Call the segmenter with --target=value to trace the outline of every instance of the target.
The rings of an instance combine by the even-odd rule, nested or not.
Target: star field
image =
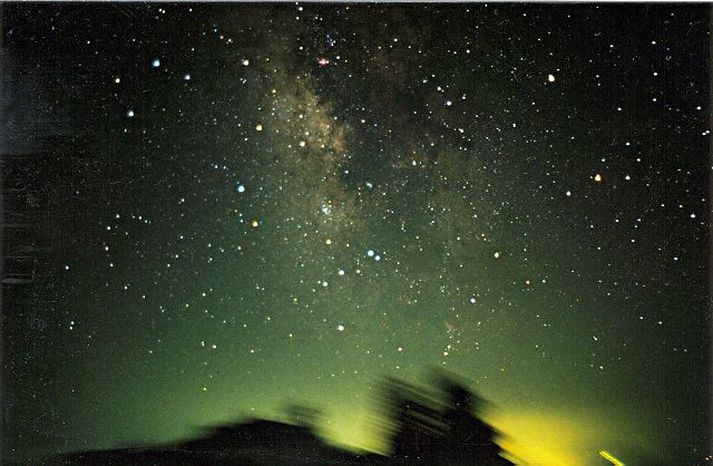
[[[333,442],[379,450],[385,447],[369,429],[378,377],[385,374],[418,382],[429,367],[442,367],[465,377],[494,407],[489,419],[505,434],[504,448],[530,464],[594,465],[602,449],[631,464],[693,464],[707,455],[709,158],[708,11],[704,6],[455,4],[451,5],[157,4],[7,5],[3,27],[9,112],[16,120],[1,127],[7,136],[15,126],[28,129],[9,140],[7,152],[29,155],[23,188],[43,212],[33,237],[33,281],[5,287],[4,388],[8,457],[18,462],[52,452],[178,439],[204,425],[245,416],[281,417],[288,402],[306,403],[323,410],[321,429]]]

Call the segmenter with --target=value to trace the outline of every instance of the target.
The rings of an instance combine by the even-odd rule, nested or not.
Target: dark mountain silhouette
[[[77,465],[244,465],[276,465],[373,464],[363,457],[327,445],[310,427],[262,419],[254,419],[240,423],[213,427],[197,438],[170,444],[122,449],[81,452],[61,456],[54,459],[50,464]]]
[[[394,379],[386,379],[383,383],[382,424],[372,426],[382,432],[390,447],[389,456],[372,453],[358,454],[340,449],[325,442],[315,431],[317,412],[307,408],[293,407],[290,413],[296,422],[290,423],[258,419],[252,419],[241,423],[216,426],[205,430],[198,438],[167,444],[108,450],[77,452],[54,457],[47,462],[52,465],[202,465],[403,465],[411,464],[444,465],[505,466],[514,464],[500,456],[501,450],[496,441],[499,434],[480,418],[483,401],[464,386],[439,373],[434,390],[419,388]]]

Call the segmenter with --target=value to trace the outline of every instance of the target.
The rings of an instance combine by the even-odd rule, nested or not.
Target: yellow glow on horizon
[[[596,433],[584,419],[568,416],[562,413],[558,414],[535,412],[502,411],[487,419],[502,433],[502,438],[499,442],[501,448],[507,452],[510,459],[516,464],[526,464],[530,466],[585,466],[591,463],[591,458],[583,457],[583,452],[588,450],[588,445]]]

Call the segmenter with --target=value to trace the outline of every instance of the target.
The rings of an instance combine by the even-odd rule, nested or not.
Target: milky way
[[[707,455],[708,267],[708,10],[705,6],[385,5],[199,5],[147,4],[3,6],[5,113],[14,116],[2,123],[8,186],[20,186],[4,207],[34,214],[30,230],[5,232],[30,261],[6,264],[6,277],[18,267],[31,278],[4,282],[4,382],[6,456],[19,461],[53,452],[172,440],[192,434],[197,427],[252,416],[283,419],[289,403],[303,403],[322,410],[321,429],[333,442],[379,450],[386,447],[370,429],[379,377],[386,374],[419,383],[434,365],[457,373],[493,404],[488,419],[504,433],[504,449],[532,464],[595,465],[602,449],[631,464],[691,464]]]

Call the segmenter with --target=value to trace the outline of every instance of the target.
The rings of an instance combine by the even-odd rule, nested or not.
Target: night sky
[[[382,374],[421,383],[434,366],[452,371],[493,404],[487,418],[505,434],[504,449],[536,466],[608,464],[597,452],[604,449],[627,464],[687,465],[704,459],[708,451],[709,78],[707,5],[509,5],[125,4],[7,4],[2,6],[2,138],[6,219],[3,297],[3,393],[5,457],[19,461],[61,451],[175,440],[209,424],[253,416],[282,419],[290,402],[322,409],[321,431],[333,442],[378,450],[385,447],[370,429]]]

